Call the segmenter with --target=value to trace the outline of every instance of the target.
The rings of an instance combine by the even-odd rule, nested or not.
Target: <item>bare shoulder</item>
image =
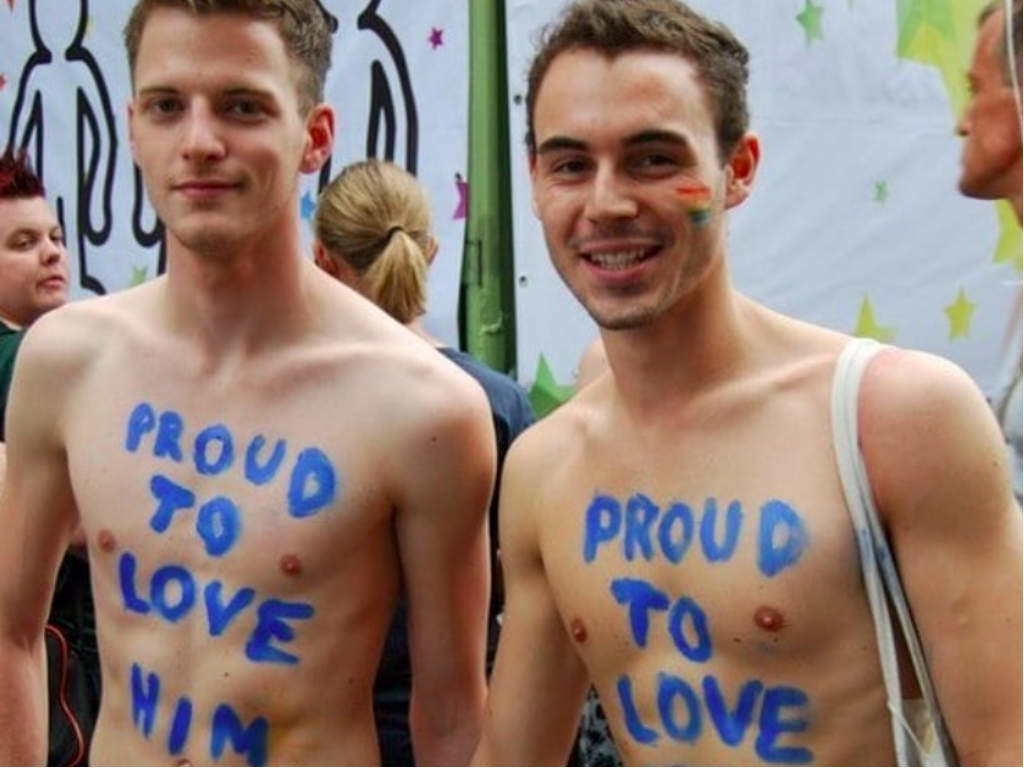
[[[600,429],[607,416],[605,409],[606,382],[593,382],[567,402],[520,434],[512,445],[506,458],[503,483],[516,483],[520,480],[534,492],[541,493],[547,489],[561,487],[567,474],[577,466],[588,443]]]
[[[965,371],[951,361],[925,352],[888,348],[879,353],[866,370],[859,395],[859,426],[862,449],[876,496],[882,509],[917,509],[954,487],[988,495],[1009,493],[1001,432],[981,392]]]
[[[106,351],[115,346],[124,332],[133,327],[130,307],[135,300],[118,294],[71,302],[42,316],[31,326],[19,351],[18,369],[25,369],[25,375],[38,371],[49,378],[52,386],[62,383],[70,384]]]

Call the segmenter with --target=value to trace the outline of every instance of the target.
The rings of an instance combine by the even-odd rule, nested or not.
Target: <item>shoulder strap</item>
[[[905,718],[890,606],[895,613],[917,676],[927,712],[936,728],[938,740],[937,760],[927,759],[930,764],[951,765],[954,755],[941,715],[921,646],[891,550],[878,516],[858,440],[858,397],[861,378],[870,361],[883,347],[870,339],[856,339],[848,343],[838,358],[834,376],[831,402],[834,444],[838,468],[855,533],[868,600],[874,621],[897,758],[900,765],[908,765],[930,758]]]

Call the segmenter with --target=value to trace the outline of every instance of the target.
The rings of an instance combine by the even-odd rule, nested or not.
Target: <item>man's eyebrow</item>
[[[628,137],[622,142],[625,147],[653,143],[666,143],[673,144],[685,147],[690,147],[690,142],[686,136],[674,131],[653,129],[639,132]]]
[[[246,96],[264,99],[274,98],[273,92],[268,90],[245,85],[232,85],[219,90],[219,94],[231,97]],[[177,95],[181,92],[176,87],[161,85],[155,85],[138,88],[137,96],[160,96]]]
[[[538,155],[561,150],[571,150],[584,151],[588,149],[588,145],[583,141],[563,136],[554,136],[544,141],[538,145],[536,152]]]
[[[21,236],[35,236],[38,234],[38,230],[28,226],[20,226],[9,233],[7,237],[8,240]]]

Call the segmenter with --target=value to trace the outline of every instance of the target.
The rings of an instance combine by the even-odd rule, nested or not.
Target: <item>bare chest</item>
[[[625,441],[630,455],[593,451],[559,473],[560,485],[545,496],[540,550],[562,620],[597,685],[619,736],[643,746],[696,743],[711,762],[727,759],[714,750],[744,747],[747,760],[800,762],[817,744],[817,727],[827,727],[823,710],[836,711],[856,700],[861,706],[876,672],[871,623],[860,582],[857,553],[826,427],[796,424],[747,434],[681,435],[676,446],[661,442],[651,453]]]

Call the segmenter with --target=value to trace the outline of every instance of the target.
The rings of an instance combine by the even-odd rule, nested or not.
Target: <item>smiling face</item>
[[[552,262],[566,284],[600,326],[612,329],[640,327],[662,316],[699,286],[724,253],[723,210],[744,200],[756,169],[759,151],[756,138],[745,134],[724,167],[719,163],[713,117],[693,65],[677,54],[639,50],[610,58],[588,49],[574,49],[556,56],[539,87],[534,116],[537,152],[530,160],[535,210],[542,223]]]
[[[1018,212],[1021,193],[1022,150],[1021,130],[1017,115],[1012,87],[1006,83],[1006,66],[1002,40],[1003,30],[1003,10],[997,10],[982,23],[968,76],[971,94],[956,130],[964,138],[959,186],[964,195],[982,199],[1016,199]]]
[[[0,317],[21,326],[28,326],[43,314],[64,304],[68,298],[68,275],[67,254],[62,230],[50,207],[42,197],[0,199]]]
[[[133,154],[142,171],[150,200],[174,240],[195,252],[217,255],[266,242],[269,233],[283,222],[297,227],[296,191],[299,173],[317,170],[330,151],[334,116],[326,105],[315,106],[308,116],[300,114],[297,65],[290,62],[283,42],[274,24],[238,13],[219,13],[197,16],[179,9],[158,8],[150,15],[142,32],[134,75],[135,91],[129,114]]]

